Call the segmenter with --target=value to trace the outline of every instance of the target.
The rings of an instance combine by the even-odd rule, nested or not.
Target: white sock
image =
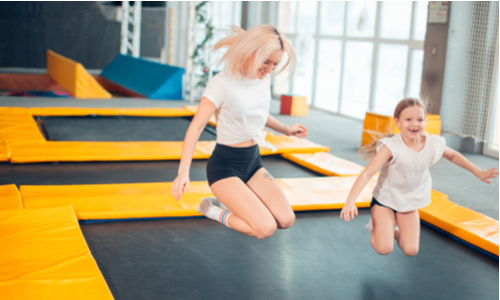
[[[213,205],[212,200],[214,199],[218,201],[216,198],[211,197],[207,197],[202,199],[200,204],[198,208],[197,209],[198,212],[203,214],[204,215],[208,218],[219,222],[224,225],[228,227],[230,227],[228,223],[229,218],[232,214],[232,212],[231,212],[226,209],[222,209],[218,207]]]

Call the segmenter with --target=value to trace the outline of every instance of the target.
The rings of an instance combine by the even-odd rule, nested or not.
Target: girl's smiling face
[[[424,129],[425,125],[425,113],[423,108],[417,105],[415,105],[406,108],[401,112],[399,118],[395,118],[394,120],[397,127],[400,130],[402,135],[408,140],[414,141],[420,137]]]
[[[283,51],[281,50],[276,50],[260,65],[257,71],[256,76],[258,79],[262,79],[268,74],[272,73],[276,68],[276,67],[281,61],[283,55]]]

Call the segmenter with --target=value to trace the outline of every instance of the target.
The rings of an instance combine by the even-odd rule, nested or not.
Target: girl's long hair
[[[227,51],[221,59],[218,65],[226,61],[226,68],[232,75],[237,77],[241,75],[253,79],[256,77],[256,73],[262,63],[276,50],[283,50],[286,55],[286,61],[279,70],[274,73],[275,76],[280,73],[289,66],[290,68],[289,78],[292,76],[296,66],[296,55],[290,43],[281,32],[271,25],[259,25],[246,31],[236,26],[230,26],[232,33],[215,44],[212,51],[227,47]]]
[[[394,136],[392,129],[391,124],[388,124],[387,129],[388,133],[384,134],[382,133],[376,133],[370,132],[370,134],[374,139],[374,141],[368,145],[363,146],[358,150],[358,155],[364,159],[369,159],[373,157],[376,153],[376,147],[378,140],[386,137],[390,137]],[[393,116],[394,119],[399,119],[401,112],[408,107],[417,106],[421,107],[424,111],[424,116],[428,115],[427,114],[426,105],[427,107],[427,101],[424,99],[421,100],[416,98],[405,98],[398,103],[395,109]]]

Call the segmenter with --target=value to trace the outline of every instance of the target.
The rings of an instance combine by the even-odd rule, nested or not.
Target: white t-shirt
[[[222,71],[211,79],[204,91],[202,96],[210,100],[217,107],[217,136],[216,140],[218,144],[227,145],[253,140],[261,146],[275,148],[265,141],[266,134],[263,130],[268,118],[271,97],[270,76],[268,75],[263,79],[236,78],[226,71]]]
[[[394,209],[399,212],[407,212],[430,205],[430,201],[432,181],[430,176],[429,167],[438,161],[442,156],[446,146],[445,138],[435,135],[429,135],[424,133],[426,139],[424,147],[421,151],[416,152],[407,147],[399,134],[392,137],[379,139],[376,146],[378,152],[385,144],[392,153],[392,159],[384,164],[380,173],[377,184],[373,191],[373,197],[382,204]]]

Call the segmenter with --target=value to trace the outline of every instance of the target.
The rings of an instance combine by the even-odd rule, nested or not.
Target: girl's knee
[[[380,245],[373,245],[374,250],[379,254],[382,255],[387,255],[391,253],[393,249],[393,245],[389,244],[384,244]]]
[[[402,246],[404,247],[400,247],[403,252],[406,256],[413,256],[417,255],[419,250],[418,247],[419,246]]]

